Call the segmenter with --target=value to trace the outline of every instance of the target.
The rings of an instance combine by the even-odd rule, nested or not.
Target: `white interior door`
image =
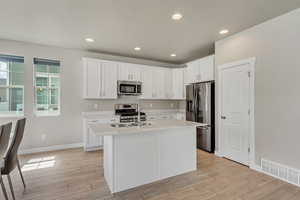
[[[224,156],[230,159],[249,166],[249,146],[250,124],[250,99],[251,95],[250,86],[250,72],[251,68],[249,63],[234,65],[221,69],[221,129],[223,149]]]

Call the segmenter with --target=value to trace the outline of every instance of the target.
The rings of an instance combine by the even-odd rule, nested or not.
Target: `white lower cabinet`
[[[112,122],[111,121],[110,119],[99,119],[95,120],[83,119],[83,143],[84,151],[93,151],[104,148],[103,147],[103,137],[101,136],[97,136],[93,133],[91,132],[89,128],[89,124],[96,123],[108,124]]]

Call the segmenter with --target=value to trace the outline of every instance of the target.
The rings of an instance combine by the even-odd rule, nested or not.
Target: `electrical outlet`
[[[172,109],[174,107],[174,103],[171,103],[170,106]]]

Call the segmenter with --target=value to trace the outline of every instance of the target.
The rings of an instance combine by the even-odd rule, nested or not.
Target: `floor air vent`
[[[296,169],[280,164],[275,162],[264,159],[262,159],[261,162],[261,168],[263,172],[267,174],[285,181],[295,185],[300,186],[299,177],[300,179],[300,171]]]

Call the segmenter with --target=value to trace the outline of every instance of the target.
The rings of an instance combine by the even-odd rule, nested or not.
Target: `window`
[[[34,58],[35,78],[35,111],[37,115],[60,115],[60,63],[59,61]]]
[[[0,116],[15,115],[24,115],[24,57],[7,55],[0,55]]]

